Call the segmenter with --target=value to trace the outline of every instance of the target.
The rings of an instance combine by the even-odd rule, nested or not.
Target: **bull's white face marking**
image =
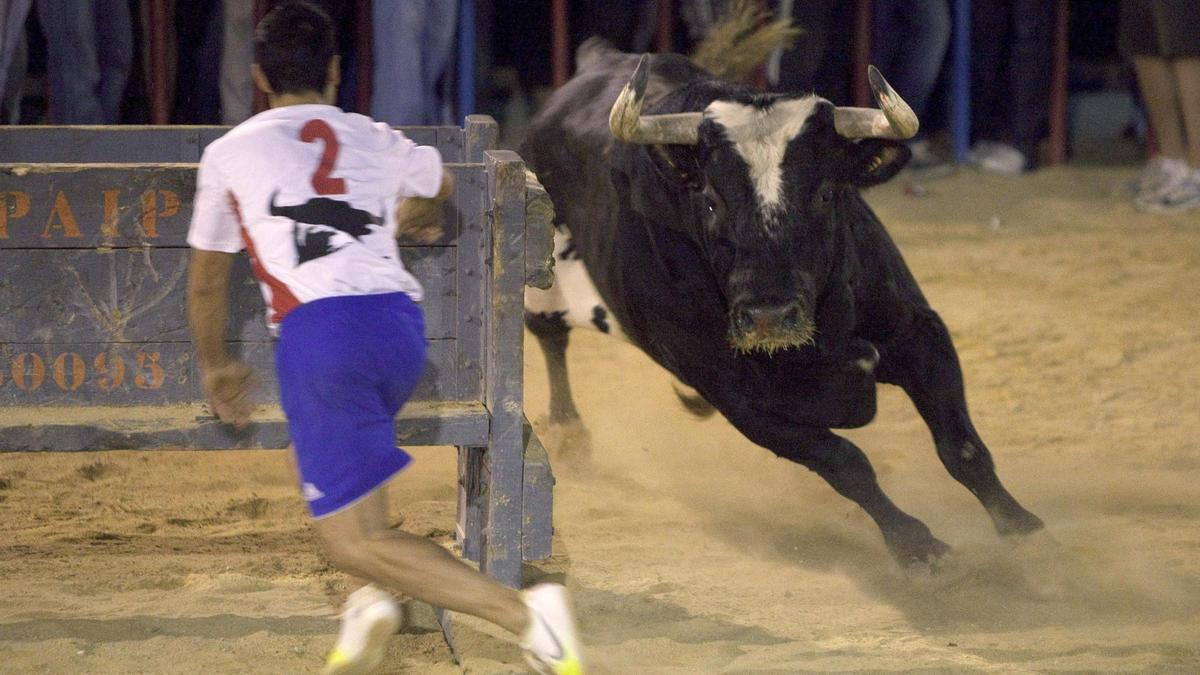
[[[803,131],[814,109],[824,99],[814,96],[778,101],[769,107],[763,108],[727,101],[714,101],[706,108],[705,116],[724,127],[726,136],[749,167],[750,177],[764,214],[769,219],[784,207],[782,165],[787,145]]]

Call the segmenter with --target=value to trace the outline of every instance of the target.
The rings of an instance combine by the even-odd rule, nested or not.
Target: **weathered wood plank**
[[[0,309],[0,342],[38,342],[54,344],[188,340],[184,296],[189,249],[70,249],[0,250]],[[425,287],[426,336],[433,339],[454,337],[456,326],[456,256],[452,247],[404,247],[400,252],[406,266]],[[228,339],[250,341],[268,339],[261,293],[249,270],[247,258],[239,254],[231,275]]]
[[[552,519],[554,478],[552,474],[548,453],[526,419],[523,426],[525,442],[523,462],[522,527],[522,556],[525,561],[546,559],[552,555],[552,538],[553,532]]]
[[[107,165],[20,165],[0,164],[0,248],[42,248],[157,245],[184,246],[195,188],[195,166],[175,164]]]
[[[125,162],[198,162],[203,145],[227,131],[225,127],[189,126],[89,126],[0,126],[0,156],[7,162],[60,162],[83,163]]]
[[[7,407],[0,419],[0,452],[51,451],[88,451],[118,449],[152,449],[175,448],[198,449],[281,448],[289,444],[286,423],[278,405],[261,407],[255,414],[249,428],[240,432],[214,419],[207,407],[201,404],[181,404],[170,406],[133,406]],[[456,404],[412,402],[403,409],[397,419],[397,444],[401,446],[478,444],[487,442],[490,415],[479,402]]]
[[[485,153],[496,148],[499,135],[498,125],[491,117],[484,115],[468,115],[465,120],[464,135],[464,161],[470,163],[484,163],[486,159]]]
[[[0,406],[84,406],[98,404],[117,406],[140,405],[165,405],[203,401],[192,345],[188,342],[99,343],[66,345],[0,342]],[[456,379],[453,368],[453,358],[456,350],[453,339],[429,341],[426,371],[413,396],[416,401],[456,401]],[[273,342],[232,342],[230,350],[253,367],[260,381],[254,398],[261,403],[273,403],[278,397],[273,358]]]
[[[479,562],[485,536],[486,506],[487,467],[484,460],[487,450],[486,446],[461,445],[457,448],[458,454],[458,496],[456,526],[456,539],[462,556],[470,561]]]
[[[0,248],[153,247],[185,247],[194,201],[196,164],[0,164]],[[447,233],[437,244],[448,245],[454,241],[458,227],[458,211],[450,201],[446,207]],[[459,179],[478,173],[478,167],[448,163],[447,168]]]
[[[520,584],[523,474],[522,464],[525,447],[523,431],[523,291],[525,280],[525,165],[517,155],[509,151],[488,151],[486,167],[491,208],[491,263],[490,302],[485,310],[488,317],[488,342],[485,357],[485,403],[492,414],[492,440],[485,459],[488,467],[487,532],[480,567],[501,582],[515,587]]]
[[[455,126],[436,127],[436,145],[445,163],[460,163],[465,162],[464,133],[463,129]]]
[[[7,162],[125,163],[142,162],[172,162],[193,163],[198,162],[205,147],[228,131],[230,126],[146,126],[132,125],[110,126],[86,126],[0,126],[0,158]],[[463,162],[463,130],[457,127],[398,127],[405,135],[417,142],[437,147],[446,162]]]
[[[457,364],[459,393],[464,398],[481,398],[483,390],[482,359],[485,347],[485,302],[486,286],[490,279],[486,264],[487,260],[484,205],[486,194],[486,181],[479,171],[465,175],[457,184],[455,198],[460,215],[460,231],[456,248],[458,276],[457,300],[458,304],[455,332],[459,349]]]
[[[554,223],[555,211],[549,196],[532,171],[526,171],[525,205],[526,238],[525,243],[525,282],[527,286],[544,289],[550,288],[554,279]]]

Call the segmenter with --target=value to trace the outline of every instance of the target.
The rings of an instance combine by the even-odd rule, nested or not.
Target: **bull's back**
[[[581,234],[596,222],[607,220],[607,214],[617,206],[611,179],[611,149],[615,142],[608,127],[609,111],[632,74],[641,55],[619,52],[602,40],[593,38],[580,47],[577,56],[580,71],[553,94],[532,122],[520,151],[549,193],[561,220],[567,222],[575,233]],[[650,108],[665,96],[692,81],[710,76],[681,55],[652,55],[650,81],[647,88],[647,103]]]
[[[619,320],[626,320],[616,269],[615,242],[620,238],[618,213],[627,196],[619,193],[613,182],[614,171],[625,173],[619,164],[626,153],[614,152],[615,141],[609,129],[608,119],[611,108],[636,67],[641,55],[621,53],[602,40],[593,38],[582,45],[577,54],[578,72],[553,94],[532,122],[519,151],[546,189],[554,204],[558,222],[568,226],[572,240],[571,247],[583,263],[604,303],[611,307]],[[647,108],[651,109],[666,96],[693,81],[712,77],[682,56],[669,54],[651,56],[651,76],[647,89]]]

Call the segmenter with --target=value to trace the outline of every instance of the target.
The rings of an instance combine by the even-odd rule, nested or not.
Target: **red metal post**
[[[853,51],[852,73],[853,93],[855,105],[862,107],[872,107],[872,96],[867,76],[867,70],[870,63],[872,27],[872,7],[871,0],[857,0],[856,8],[854,46]]]
[[[168,87],[167,60],[167,38],[169,33],[167,0],[152,0],[149,4],[149,32],[148,41],[151,83],[151,123],[158,125],[164,125],[170,123],[170,107]]]
[[[355,25],[357,34],[355,38],[356,59],[357,63],[356,72],[356,97],[355,105],[359,113],[369,115],[372,95],[373,73],[373,39],[372,0],[356,0],[356,10]]]
[[[555,88],[562,86],[568,80],[570,68],[569,47],[569,25],[568,21],[569,9],[567,0],[552,0],[552,62],[553,84]]]
[[[1054,47],[1050,96],[1049,129],[1050,134],[1049,163],[1055,165],[1064,163],[1067,158],[1067,112],[1069,37],[1069,0],[1057,0],[1054,33]]]
[[[657,0],[657,17],[655,47],[657,52],[666,53],[674,52],[673,27],[673,13],[672,0]]]
[[[254,19],[256,28],[261,19],[266,15],[270,8],[270,0],[254,0]],[[268,102],[265,94],[255,86],[255,112],[261,112],[267,109]]]

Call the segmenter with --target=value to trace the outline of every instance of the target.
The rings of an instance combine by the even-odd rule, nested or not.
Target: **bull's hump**
[[[705,116],[723,128],[726,137],[749,167],[750,179],[763,210],[773,210],[782,206],[783,192],[782,165],[788,144],[803,132],[817,106],[824,100],[814,95],[802,98],[776,101],[769,106],[762,107],[730,101],[714,101],[706,107]]]

